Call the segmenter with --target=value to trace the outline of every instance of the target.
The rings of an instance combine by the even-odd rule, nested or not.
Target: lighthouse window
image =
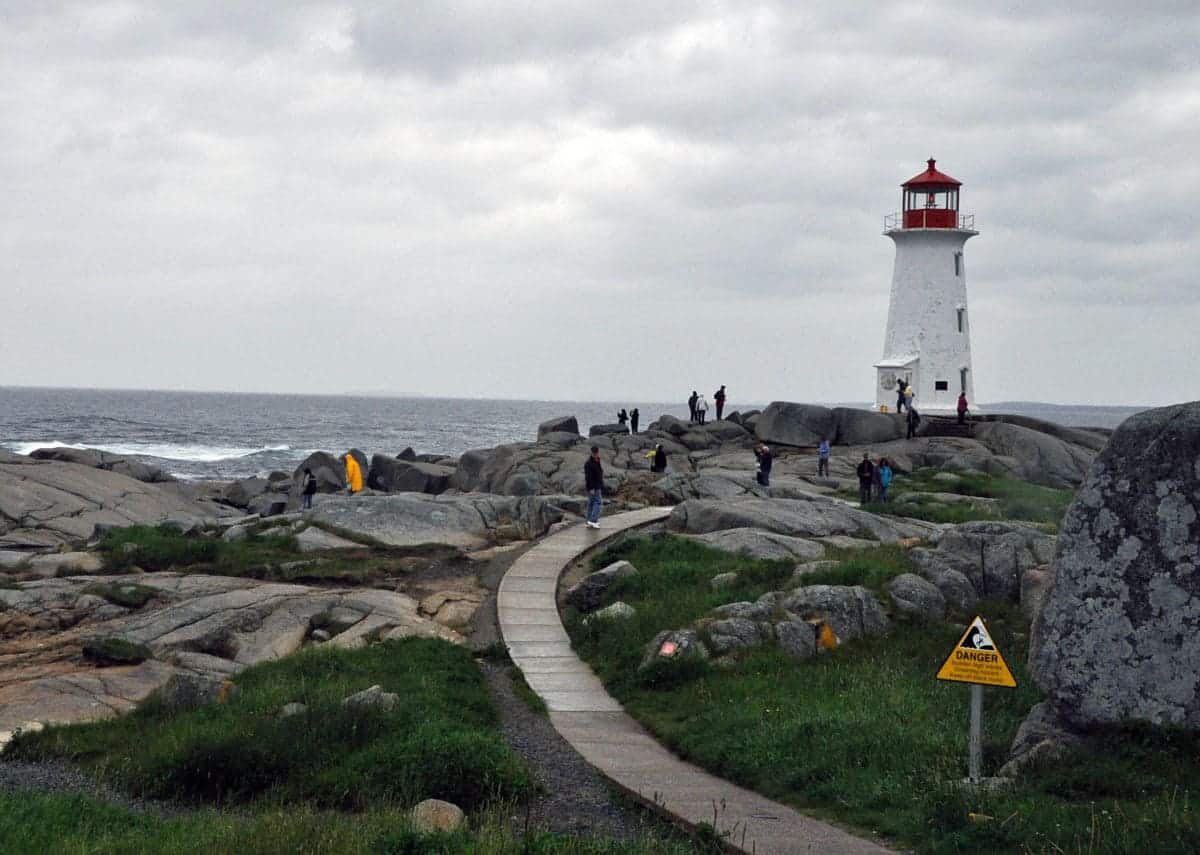
[[[962,253],[956,252],[954,255],[954,270],[955,276],[961,276],[961,265]]]
[[[935,381],[935,391],[948,391],[948,381],[944,380]]]
[[[965,309],[959,308],[957,311],[957,324],[958,332],[960,333],[964,332],[965,313]]]

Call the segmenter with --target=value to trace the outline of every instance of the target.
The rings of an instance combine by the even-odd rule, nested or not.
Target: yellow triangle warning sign
[[[1016,682],[986,627],[981,616],[976,616],[937,673],[937,679],[942,680],[1012,688],[1016,687]]]

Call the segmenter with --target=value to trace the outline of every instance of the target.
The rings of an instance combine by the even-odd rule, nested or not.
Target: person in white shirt
[[[708,406],[705,395],[700,395],[697,400],[696,407],[698,423],[704,425]]]

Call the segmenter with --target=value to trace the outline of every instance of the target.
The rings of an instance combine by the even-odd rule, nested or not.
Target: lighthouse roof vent
[[[902,187],[909,188],[954,187],[961,186],[961,182],[935,169],[935,159],[931,158],[927,161],[928,169],[903,183]]]

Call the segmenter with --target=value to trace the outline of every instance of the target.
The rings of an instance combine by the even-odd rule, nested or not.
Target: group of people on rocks
[[[637,434],[638,430],[640,415],[638,408],[634,407],[633,409],[627,412],[625,408],[621,408],[617,415],[617,422],[622,426],[628,426],[629,430],[631,434]]]
[[[706,421],[707,412],[709,407],[706,397],[694,389],[688,399],[688,405],[691,422],[703,425]],[[717,420],[723,419],[723,412],[727,396],[726,388],[723,383],[713,395]]]
[[[920,415],[913,406],[913,399],[915,395],[912,385],[900,377],[897,381],[897,393],[896,412],[900,413],[907,409],[907,416],[906,423],[908,440],[914,438],[916,429],[920,421]],[[960,425],[966,423],[966,419],[969,414],[969,404],[965,391],[960,392],[956,405],[957,421]]]

